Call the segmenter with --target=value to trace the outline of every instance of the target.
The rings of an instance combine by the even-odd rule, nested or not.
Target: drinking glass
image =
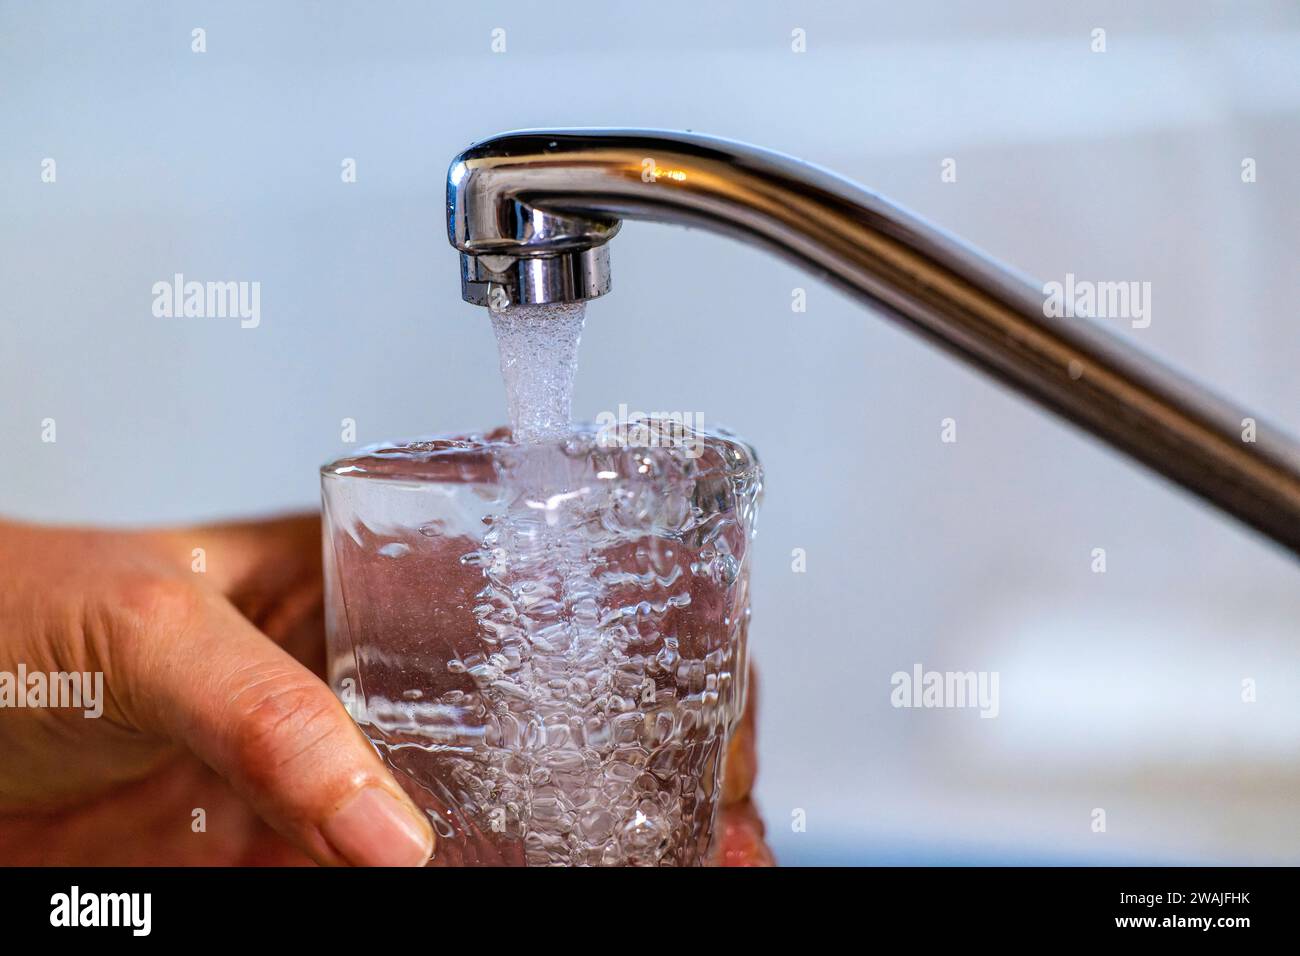
[[[433,865],[696,865],[710,861],[726,745],[745,704],[750,544],[762,485],[761,468],[751,447],[728,433],[685,432],[648,422],[635,429],[580,428],[563,441],[532,445],[513,444],[506,433],[423,440],[368,448],[322,467],[329,682],[408,794],[428,816],[439,838]]]

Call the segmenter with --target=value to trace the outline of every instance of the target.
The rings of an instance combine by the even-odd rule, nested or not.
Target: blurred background
[[[216,519],[316,506],[319,464],[342,452],[341,420],[355,419],[358,443],[500,424],[505,406],[489,322],[459,297],[457,258],[445,239],[443,192],[448,158],[474,140],[513,127],[604,125],[686,128],[754,142],[824,165],[874,188],[1041,280],[1150,281],[1151,326],[1108,325],[1289,430],[1300,433],[1300,268],[1300,10],[1291,3],[791,2],[580,3],[0,3],[0,512],[29,520],[129,525]],[[692,409],[756,444],[769,475],[753,574],[753,646],[761,674],[760,803],[782,863],[1298,863],[1300,850],[1300,564],[809,277],[757,250],[697,232],[630,222],[614,245],[614,292],[589,306],[575,411]],[[999,672],[1000,714],[891,707],[891,674],[924,668]],[[152,285],[180,273],[191,279],[260,281],[262,321],[154,318]],[[941,442],[942,419],[956,420],[958,441]],[[42,442],[42,420],[57,422],[57,442]],[[792,312],[793,289],[806,290],[806,313]],[[1093,549],[1106,549],[1106,573],[1094,573]],[[205,30],[206,53],[192,52],[193,29]]]

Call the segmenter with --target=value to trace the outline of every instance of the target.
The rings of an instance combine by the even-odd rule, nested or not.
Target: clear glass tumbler
[[[749,550],[761,488],[761,469],[751,448],[733,437],[647,423],[630,430],[583,428],[561,443],[525,446],[508,442],[504,433],[373,447],[322,468],[330,684],[440,836],[434,865],[694,865],[710,861],[724,756],[745,699]]]

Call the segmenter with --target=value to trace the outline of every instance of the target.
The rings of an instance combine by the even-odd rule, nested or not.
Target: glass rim
[[[451,467],[477,464],[491,469],[485,480],[496,480],[499,462],[519,452],[520,446],[511,440],[509,428],[503,426],[488,432],[429,435],[371,443],[326,462],[319,467],[320,478],[391,480],[444,484],[456,479],[444,473],[419,474],[420,465],[432,467],[441,464]],[[716,451],[713,455],[684,456],[691,466],[685,474],[692,479],[761,477],[763,469],[754,446],[728,429],[718,427],[699,431],[691,430],[691,436],[707,443],[707,448]],[[576,438],[593,439],[598,446],[602,432],[588,423],[578,423],[573,435],[542,444],[561,448]],[[659,450],[673,446],[661,444],[642,445],[628,443],[601,446],[599,450],[614,453]],[[399,473],[395,470],[367,470],[361,463],[377,461],[411,465]]]

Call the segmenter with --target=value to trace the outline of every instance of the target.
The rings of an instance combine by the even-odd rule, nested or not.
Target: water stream
[[[496,336],[513,437],[518,443],[532,443],[563,438],[572,428],[572,400],[578,352],[585,316],[585,303],[515,307],[490,313]]]

